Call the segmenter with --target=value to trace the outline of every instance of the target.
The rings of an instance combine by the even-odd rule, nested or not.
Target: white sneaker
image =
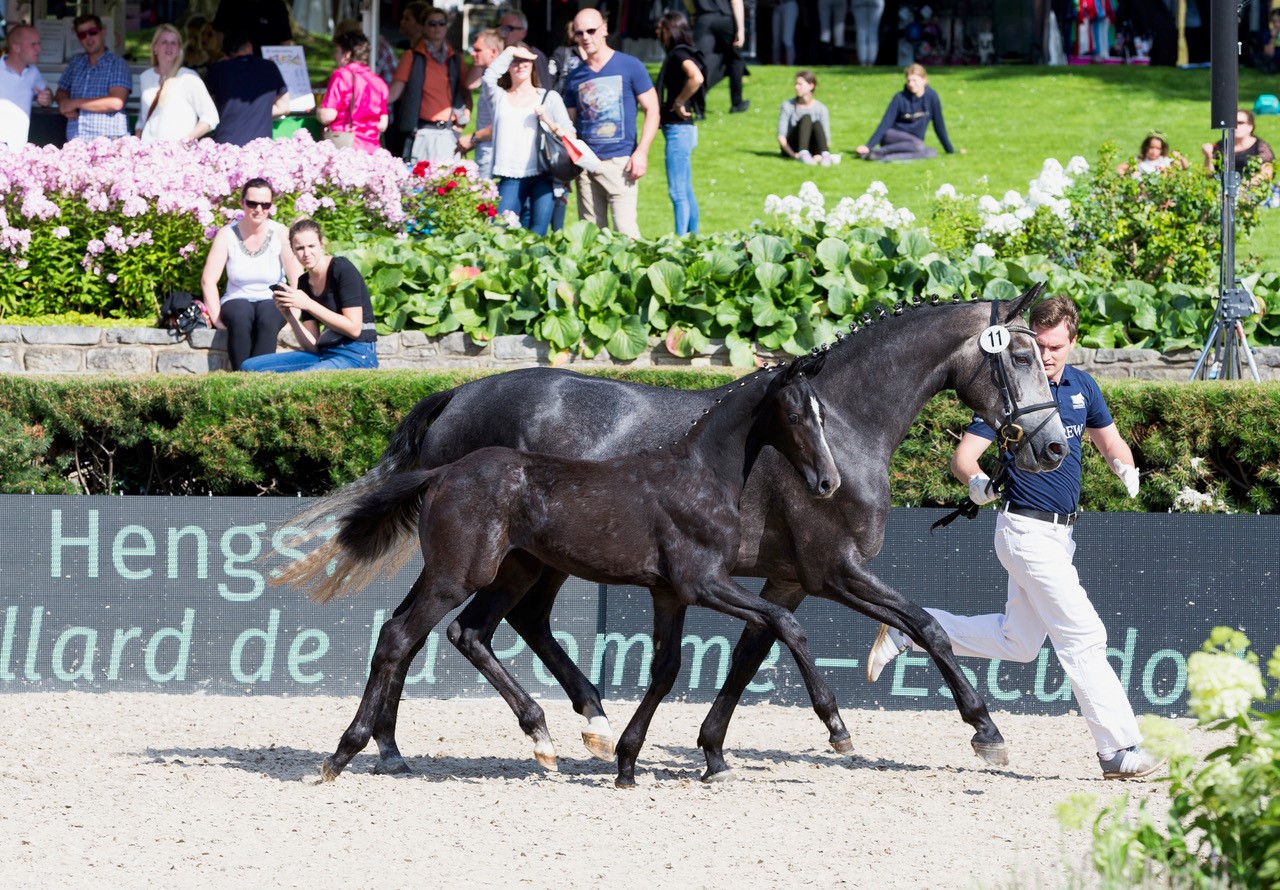
[[[839,165],[842,159],[842,155],[838,153],[833,153],[829,155],[832,165]]]
[[[886,624],[881,623],[877,636],[870,650],[866,666],[866,675],[868,682],[875,682],[889,663],[900,654],[904,652],[909,648],[905,636],[900,632]]]
[[[799,161],[805,164],[810,165],[816,163],[814,158],[808,150],[802,150],[797,153],[796,158]]]
[[[1165,759],[1159,759],[1136,745],[1118,752],[1109,759],[1098,758],[1103,771],[1104,779],[1140,779],[1155,773],[1165,765]]]
[[[832,156],[827,152],[823,152],[820,158],[820,162],[822,166],[827,167],[832,166]]]

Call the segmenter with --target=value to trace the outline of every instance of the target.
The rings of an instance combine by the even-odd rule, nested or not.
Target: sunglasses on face
[[[426,27],[445,27],[448,23],[444,20],[433,20],[426,22]]]
[[[501,25],[498,30],[503,33],[510,33],[515,31],[524,30],[520,25]]]
[[[269,210],[272,206],[273,202],[271,200],[265,201],[257,201],[245,199],[243,203],[249,210]]]
[[[595,35],[599,29],[598,27],[586,29],[578,30],[573,31],[575,37],[590,36]]]
[[[77,31],[77,38],[81,40],[98,35],[102,33],[101,29],[95,28],[91,28],[81,31]]]

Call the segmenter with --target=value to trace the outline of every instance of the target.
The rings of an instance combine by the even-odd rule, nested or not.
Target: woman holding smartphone
[[[300,219],[289,229],[289,242],[294,255],[304,271],[295,288],[281,283],[272,287],[275,303],[304,351],[259,356],[246,360],[241,368],[246,371],[286,372],[374,368],[378,367],[374,318],[369,290],[361,275],[348,259],[327,254],[320,225],[311,219]]]
[[[252,178],[242,186],[241,203],[245,213],[241,219],[219,230],[214,237],[201,277],[202,293],[213,327],[227,332],[227,350],[231,371],[239,370],[249,357],[275,353],[278,333],[285,323],[273,300],[272,285],[297,279],[302,271],[289,247],[285,227],[271,219],[274,191],[264,178]],[[220,292],[219,283],[225,270],[227,290]]]

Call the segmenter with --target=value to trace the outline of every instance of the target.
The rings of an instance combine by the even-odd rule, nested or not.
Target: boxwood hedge
[[[485,373],[384,371],[323,374],[108,377],[7,376],[0,390],[0,491],[7,493],[73,493],[127,495],[320,495],[359,476],[376,463],[395,424],[421,398]],[[1129,511],[1194,510],[1280,512],[1280,385],[1235,383],[1105,382],[1101,381],[1119,428],[1133,446],[1144,478],[1140,497],[1130,501],[1093,449],[1087,449],[1083,509]],[[950,454],[970,415],[951,393],[943,393],[926,406],[891,464],[891,483],[895,504],[936,506],[957,502],[965,493],[946,471]],[[601,372],[625,379],[690,389],[721,385],[738,375],[735,370],[651,370]]]

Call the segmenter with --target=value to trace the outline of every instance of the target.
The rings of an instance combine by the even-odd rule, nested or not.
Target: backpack
[[[184,291],[174,291],[167,296],[161,306],[158,327],[174,331],[180,336],[190,334],[195,328],[207,326],[207,312],[202,302],[195,299],[191,293]]]

